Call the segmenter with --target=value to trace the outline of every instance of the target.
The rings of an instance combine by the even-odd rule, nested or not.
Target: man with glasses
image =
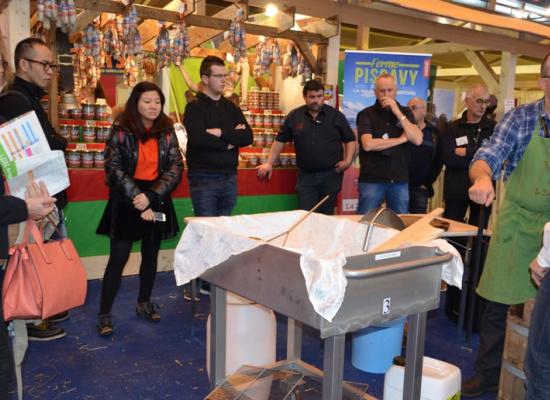
[[[14,52],[15,78],[7,90],[21,92],[29,102],[37,116],[51,149],[65,151],[68,142],[54,130],[39,100],[47,94],[53,75],[57,73],[57,66],[53,60],[53,54],[45,42],[37,38],[27,38],[17,44]],[[62,329],[54,326],[49,322],[57,322],[68,318],[68,313],[62,313],[38,324],[27,324],[27,328],[29,340],[47,341],[64,337],[66,332]],[[66,191],[63,191],[55,195],[57,207],[59,211],[59,227],[62,234],[66,237],[63,210],[67,203]],[[53,235],[51,239],[61,239]],[[27,110],[21,110],[22,114]]]
[[[239,147],[248,146],[253,142],[253,133],[242,112],[236,105],[223,97],[223,92],[227,75],[226,69],[223,60],[215,56],[207,56],[200,65],[201,91],[187,104],[184,115],[184,123],[188,136],[187,151],[186,155],[187,159],[189,187],[194,212],[196,216],[230,216],[237,200],[237,172]]]
[[[443,160],[445,167],[443,195],[445,203],[444,217],[465,223],[465,215],[469,208],[469,217],[468,221],[471,225],[478,226],[480,211],[480,207],[469,199],[468,190],[470,183],[468,175],[468,168],[476,151],[490,138],[494,130],[495,122],[486,115],[486,110],[490,103],[490,94],[485,85],[475,84],[468,89],[464,100],[466,109],[459,118],[451,122],[443,132]],[[448,318],[454,322],[458,321],[460,298],[461,291],[457,287],[449,286],[446,294],[445,311]],[[486,227],[490,213],[488,210],[484,215],[483,226]],[[465,246],[467,241],[458,238],[457,242]],[[476,312],[481,309],[478,305]]]
[[[422,133],[415,122],[410,109],[401,105],[396,101],[397,91],[397,84],[393,75],[385,73],[376,78],[374,90],[376,100],[375,104],[362,110],[356,117],[360,149],[359,156],[360,160],[359,193],[358,214],[363,214],[380,206],[385,199],[387,207],[398,213],[407,213],[409,205],[409,193],[408,189],[410,153],[412,145],[419,146],[422,142]]]
[[[439,129],[425,120],[427,111],[425,101],[419,97],[414,97],[408,102],[408,106],[411,110],[417,125],[422,132],[423,136],[423,140],[420,146],[414,146],[411,150],[411,160],[409,166],[409,213],[427,213],[428,199],[434,195],[433,184],[439,175],[442,167],[441,141]]]
[[[536,258],[540,248],[544,226],[550,219],[550,203],[548,199],[550,184],[548,177],[550,170],[550,136],[548,127],[550,112],[550,53],[542,61],[539,85],[545,96],[532,103],[520,106],[506,113],[495,129],[494,135],[474,156],[469,173],[472,184],[468,192],[472,201],[483,206],[491,205],[495,197],[494,181],[498,179],[504,166],[504,174],[506,191],[490,243],[483,272],[477,290],[478,294],[486,300],[480,327],[480,343],[475,364],[475,375],[463,383],[462,396],[472,397],[497,388],[499,379],[505,335],[506,317],[509,305],[522,303],[537,294],[536,287],[529,273],[529,264]],[[550,321],[548,314],[548,277],[542,278],[542,267],[535,262],[531,266],[535,282],[543,281],[532,316],[525,370],[527,378],[528,399],[550,399],[549,376],[549,361],[550,348],[548,336]]]

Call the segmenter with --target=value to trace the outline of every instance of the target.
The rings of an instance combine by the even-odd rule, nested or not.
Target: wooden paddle
[[[403,230],[393,237],[374,248],[369,250],[368,253],[387,251],[401,247],[404,245],[410,245],[426,243],[439,237],[443,234],[444,230],[435,227],[429,224],[432,220],[442,215],[445,209],[441,208],[437,208]]]

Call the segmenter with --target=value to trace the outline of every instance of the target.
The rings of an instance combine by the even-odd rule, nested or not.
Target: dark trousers
[[[416,214],[422,214],[427,212],[429,198],[427,189],[419,186],[409,186],[409,213]]]
[[[327,195],[331,196],[322,204],[316,211],[316,212],[328,215],[334,214],[334,210],[337,201],[337,197],[342,185],[343,173],[336,172],[333,168],[325,171],[313,172],[299,170],[297,180],[296,189],[298,196],[299,208],[305,210],[310,210],[323,198]]]
[[[104,275],[103,279],[100,306],[100,314],[109,314],[115,298],[120,286],[123,270],[128,260],[133,242],[129,241],[110,239],[110,255]],[[146,302],[150,299],[156,275],[158,256],[161,240],[143,239],[141,243],[141,261],[139,273],[140,283],[138,302]]]
[[[529,331],[527,355],[526,356],[525,367],[527,391],[527,400],[550,399],[550,279],[547,275],[542,281],[538,291],[534,308],[532,313]]]
[[[194,172],[188,175],[190,193],[195,216],[230,216],[237,201],[237,176],[233,175],[214,173],[202,173]]]
[[[7,328],[7,324],[3,321],[3,306],[2,291],[0,290],[0,400],[7,400],[9,389],[10,389],[13,376],[13,360]],[[4,273],[3,266],[0,265],[0,289],[2,288]]]
[[[475,363],[475,367],[476,375],[487,385],[494,385],[498,384],[505,338],[506,321],[509,305],[507,305],[486,300],[482,318],[480,324],[480,342],[477,357]]]
[[[474,226],[478,226],[480,216],[481,206],[466,199],[445,199],[445,208],[444,217],[461,222],[466,222],[464,218],[469,207],[470,214],[467,223]],[[445,307],[445,312],[448,318],[454,322],[457,322],[458,318],[460,302],[461,290],[453,286],[449,286],[446,294]],[[476,305],[474,323],[474,331],[478,331],[480,318],[483,312],[482,306],[486,303],[483,299],[476,294]],[[457,238],[452,240],[459,244],[456,249],[464,256],[466,252],[464,248],[467,244],[467,238]],[[483,246],[480,261],[478,280],[481,275],[487,246]],[[487,228],[491,208],[487,208],[484,213],[483,226]],[[470,284],[477,286],[478,282],[473,282],[473,265],[471,262],[470,266],[468,279]],[[471,257],[475,255],[477,243],[474,242],[471,251]],[[467,310],[470,305],[467,304]]]

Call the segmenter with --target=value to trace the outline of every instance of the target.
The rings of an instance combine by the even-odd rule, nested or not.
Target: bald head
[[[426,115],[427,110],[426,109],[426,102],[422,99],[418,97],[412,97],[407,104],[407,106],[411,109],[417,125],[423,123]]]
[[[482,118],[486,111],[487,106],[490,104],[490,94],[486,86],[480,84],[476,84],[471,86],[466,93],[465,104],[467,108],[467,118],[469,122],[478,122]]]

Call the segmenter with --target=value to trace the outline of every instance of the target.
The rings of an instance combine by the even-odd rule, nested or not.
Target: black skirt
[[[172,201],[170,198],[151,205],[151,209],[156,212],[160,212],[166,215],[166,222],[151,222],[143,220],[140,215],[141,211],[137,210],[129,200],[110,195],[109,199],[98,227],[96,233],[102,235],[106,235],[113,239],[119,240],[138,241],[142,239],[147,239],[162,240],[171,238],[175,236],[179,230],[176,214]],[[146,190],[153,182],[136,181],[141,190]]]

